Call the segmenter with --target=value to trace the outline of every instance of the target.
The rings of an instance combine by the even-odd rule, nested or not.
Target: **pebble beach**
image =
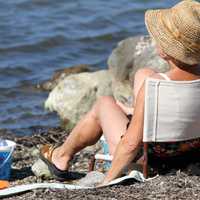
[[[16,200],[35,199],[39,200],[46,199],[78,199],[76,200],[85,199],[100,199],[111,200],[135,199],[139,200],[146,199],[164,199],[168,200],[177,199],[200,199],[200,169],[199,162],[196,163],[192,162],[182,168],[171,168],[170,171],[165,171],[165,174],[161,175],[155,179],[146,183],[128,182],[123,185],[119,185],[100,189],[86,190],[78,190],[74,191],[66,190],[53,190],[45,189],[35,190],[9,197],[3,199]],[[15,137],[12,133],[1,131],[0,134],[9,139],[15,140],[17,144],[13,159],[13,164],[11,178],[11,186],[22,184],[46,182],[55,182],[55,180],[44,180],[36,177],[32,174],[31,169],[32,164],[37,158],[38,147],[46,142],[51,143],[57,142],[57,138],[65,138],[67,134],[62,128],[54,128],[47,130],[42,130],[37,133],[36,132],[31,136],[21,136]],[[72,169],[86,174],[88,167],[88,160],[91,154],[91,150],[85,150],[76,156],[72,162]],[[93,147],[97,150],[99,148]]]

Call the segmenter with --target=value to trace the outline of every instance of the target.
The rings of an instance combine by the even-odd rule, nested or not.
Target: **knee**
[[[99,98],[98,96],[97,103],[103,104],[106,103],[110,103],[115,101],[113,97],[111,96],[100,96]]]
[[[98,115],[99,111],[101,108],[106,106],[109,105],[116,103],[115,99],[111,96],[100,96],[102,97],[98,97],[98,98],[94,104],[92,108],[91,113],[95,118],[98,118]]]
[[[111,96],[103,96],[99,97],[96,101],[96,103],[95,103],[97,107],[101,107],[106,105],[115,103],[115,99]]]

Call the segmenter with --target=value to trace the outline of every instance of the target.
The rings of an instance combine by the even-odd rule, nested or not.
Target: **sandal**
[[[44,160],[44,162],[48,167],[48,168],[50,171],[53,177],[57,180],[61,181],[65,181],[66,179],[70,179],[71,177],[71,173],[67,170],[61,170],[56,167],[52,162],[52,157],[53,151],[59,146],[55,146],[47,144],[43,146],[40,150],[40,157],[43,162]]]

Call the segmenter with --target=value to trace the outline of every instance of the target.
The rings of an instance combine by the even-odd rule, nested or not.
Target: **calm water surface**
[[[12,129],[17,133],[30,134],[30,128],[41,126],[42,127],[58,125],[58,117],[54,114],[47,113],[43,108],[43,104],[48,94],[40,91],[36,89],[35,85],[50,78],[55,70],[69,66],[79,64],[91,64],[94,70],[101,68],[106,68],[106,60],[111,51],[120,40],[133,35],[146,34],[146,30],[144,24],[144,13],[146,9],[155,8],[163,8],[171,6],[178,2],[177,0],[167,0],[163,1],[153,0],[75,0],[10,0],[6,1],[0,0],[0,129]]]

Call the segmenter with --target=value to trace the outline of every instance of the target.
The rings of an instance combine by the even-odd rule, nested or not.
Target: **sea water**
[[[61,0],[57,1],[53,0],[10,0],[6,1],[0,1],[0,92],[0,129],[13,129],[20,133],[25,134],[29,133],[29,129],[33,130],[37,127],[57,126],[59,122],[58,116],[54,114],[50,114],[44,110],[43,105],[48,93],[41,91],[35,86],[43,81],[51,78],[55,70],[63,68],[68,66],[80,64],[90,64],[93,70],[102,69],[107,67],[107,59],[112,50],[120,40],[131,36],[145,34],[147,33],[144,23],[144,13],[146,9],[159,8],[165,8],[174,5],[179,0],[167,0],[163,1],[157,0],[111,0],[107,1],[103,0]]]

